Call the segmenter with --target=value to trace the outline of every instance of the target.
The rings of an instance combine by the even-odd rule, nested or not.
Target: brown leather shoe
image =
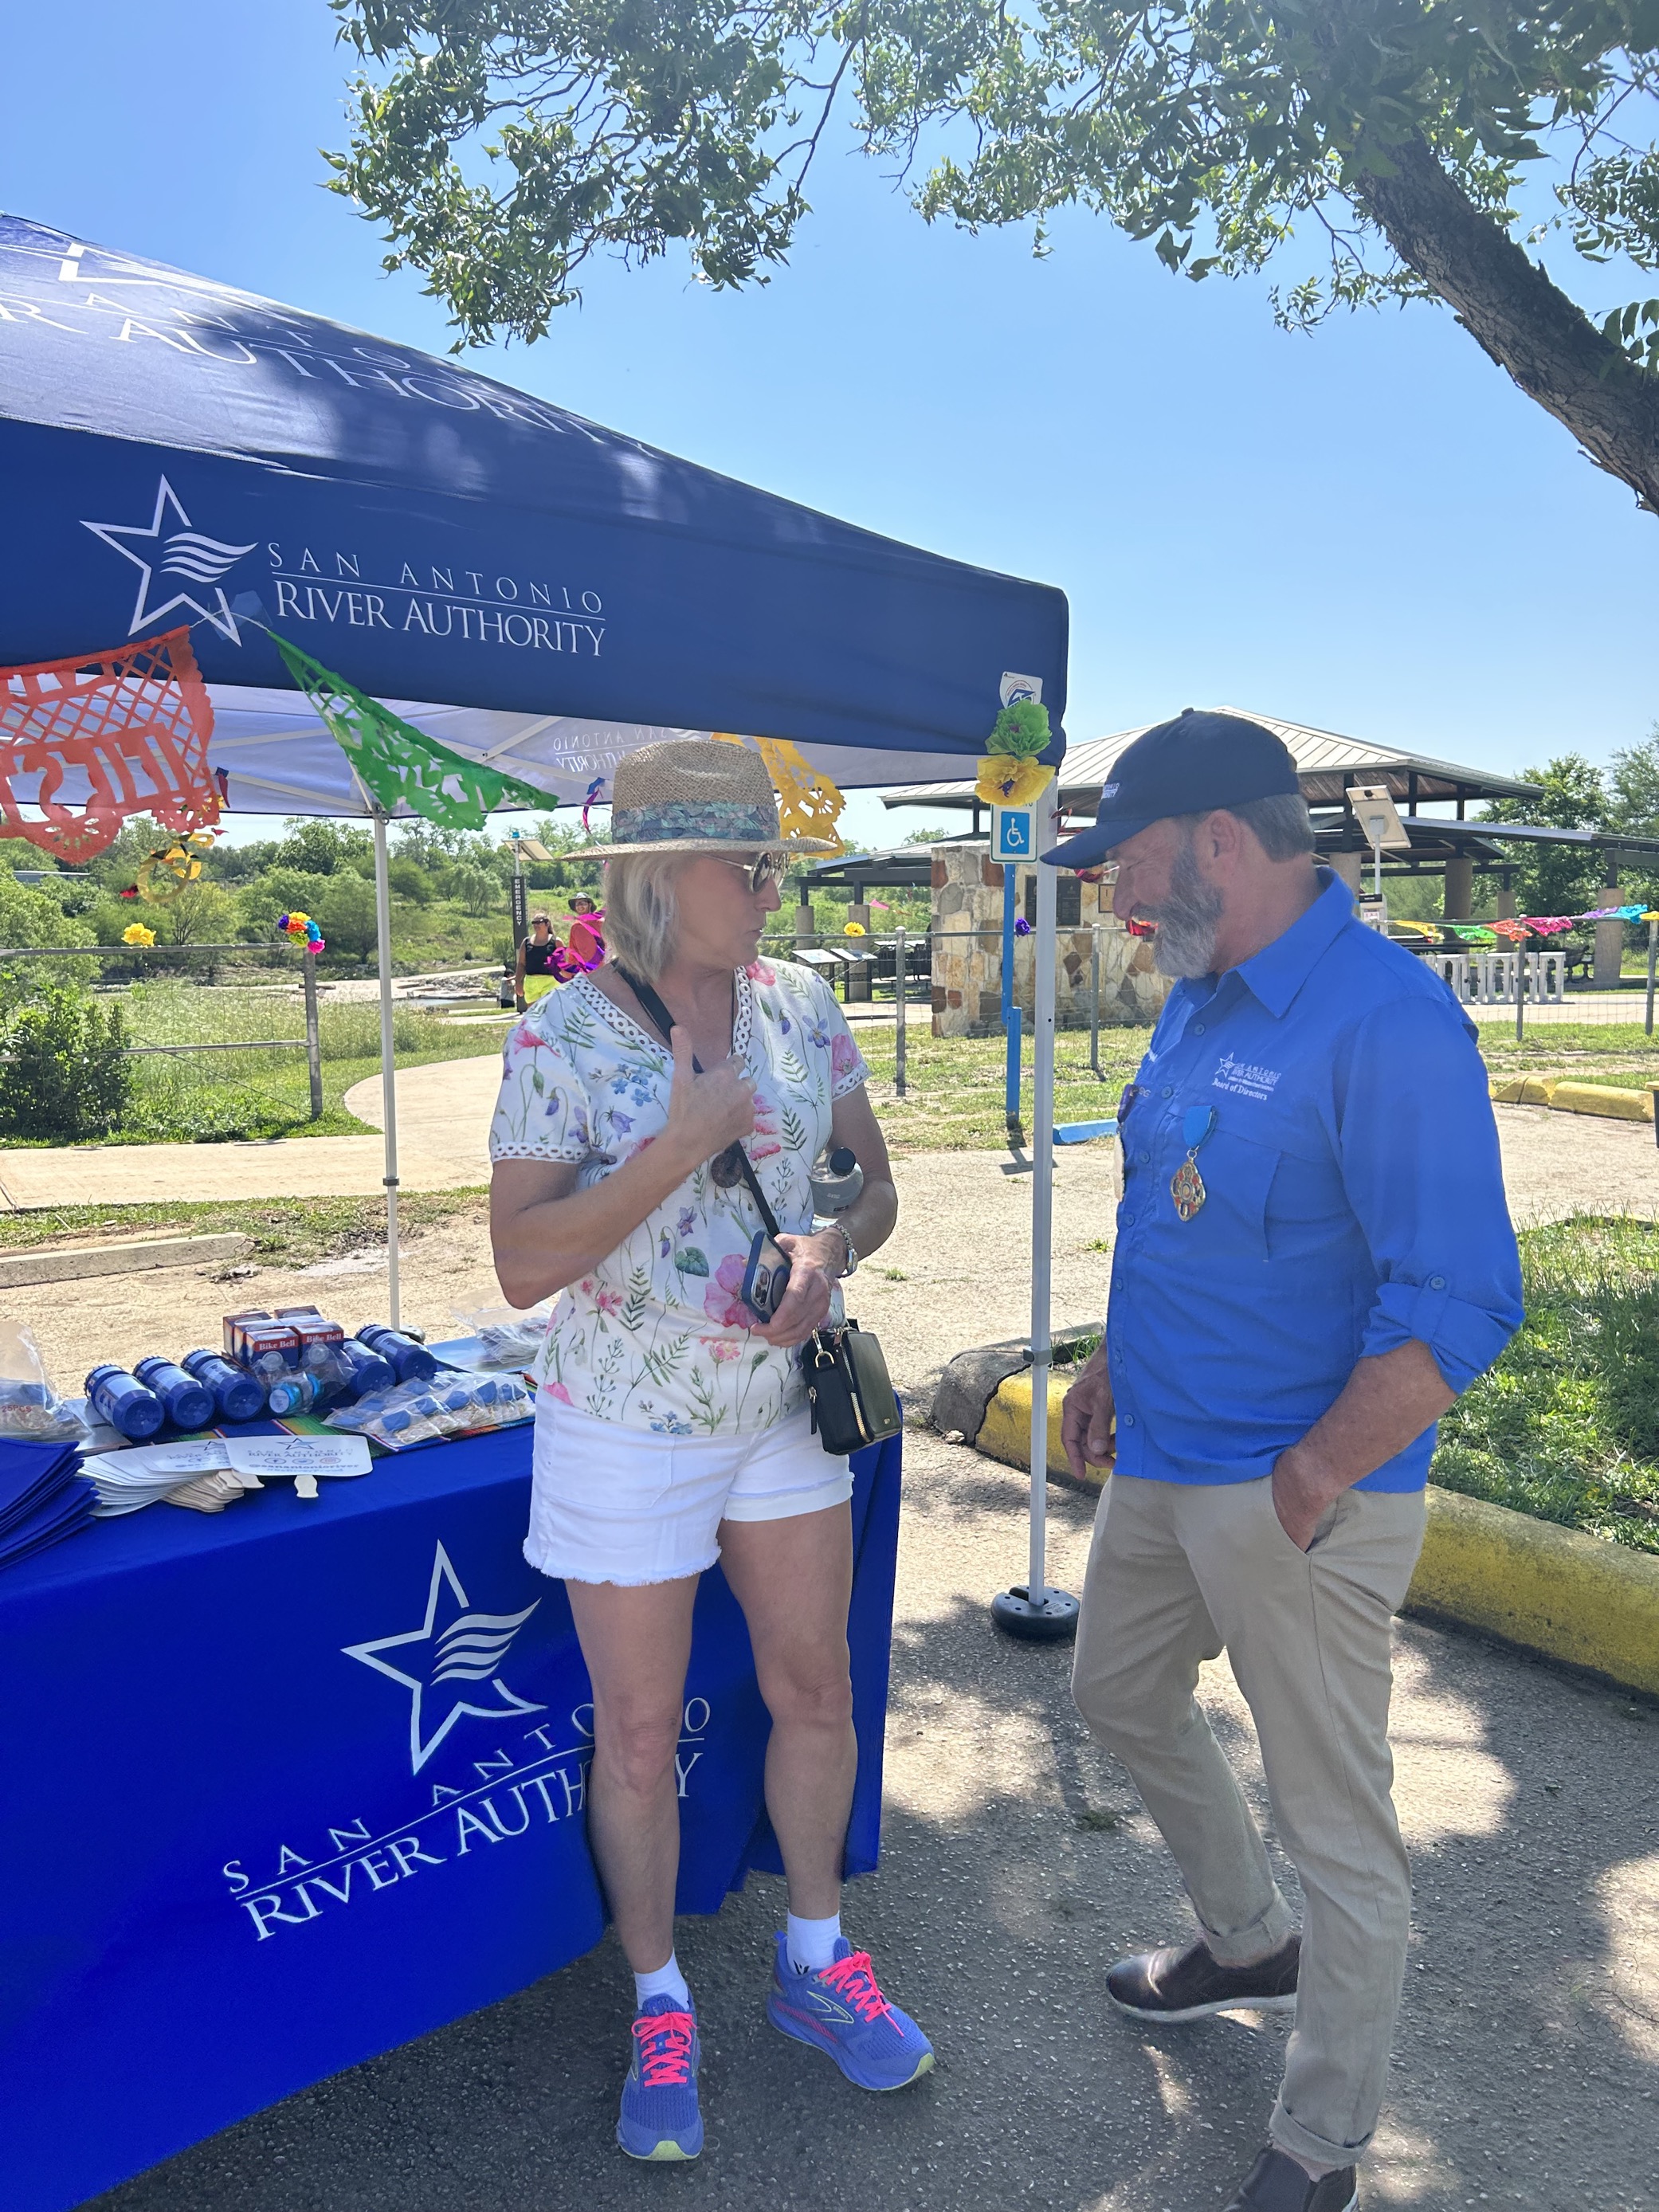
[[[1314,2182],[1297,2160],[1271,2146],[1261,2152],[1243,2184],[1227,2205],[1224,2212],[1354,2212],[1358,2203],[1357,2170],[1352,2166],[1336,2169]]]
[[[1169,2023],[1188,2021],[1237,2007],[1264,2010],[1295,2010],[1300,1937],[1294,1933],[1269,1957],[1248,1966],[1229,1966],[1218,1962],[1202,1939],[1182,1949],[1167,1948],[1121,1960],[1108,1971],[1107,1990],[1117,2008],[1139,2019]]]

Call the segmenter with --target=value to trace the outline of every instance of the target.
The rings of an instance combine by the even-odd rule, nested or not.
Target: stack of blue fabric
[[[81,1474],[81,1454],[73,1443],[22,1442],[0,1438],[0,1569],[27,1558],[89,1525],[97,1496],[95,1486]]]

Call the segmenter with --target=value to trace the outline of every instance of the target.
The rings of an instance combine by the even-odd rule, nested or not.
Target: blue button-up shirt
[[[1194,1484],[1261,1479],[1335,1401],[1358,1360],[1416,1339],[1429,1346],[1449,1386],[1460,1393],[1495,1359],[1522,1318],[1519,1260],[1504,1194],[1496,1128],[1474,1027],[1440,979],[1413,957],[1357,921],[1347,885],[1322,870],[1323,893],[1285,933],[1237,968],[1173,987],[1121,1122],[1125,1165],[1106,1335],[1117,1412],[1116,1473]],[[1404,1492],[1422,1486],[1436,1437],[1432,1427],[1358,1486]],[[1189,1220],[1178,1216],[1170,1183],[1193,1146],[1206,1200]]]

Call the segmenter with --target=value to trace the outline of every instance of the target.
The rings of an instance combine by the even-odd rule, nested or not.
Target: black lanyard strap
[[[775,1241],[781,1233],[779,1224],[762,1189],[750,1159],[740,1141],[736,1140],[717,1158],[732,1161],[753,1198],[768,1235]],[[629,987],[651,1020],[657,1025],[671,1050],[673,1018],[654,988],[612,960],[614,970]],[[692,1063],[695,1073],[705,1073],[694,1052]]]

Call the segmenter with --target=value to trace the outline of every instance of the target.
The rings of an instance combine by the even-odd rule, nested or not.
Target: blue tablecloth
[[[327,1484],[314,1504],[276,1487],[211,1518],[161,1505],[82,1534],[0,1577],[0,2171],[6,2212],[58,2212],[306,2085],[496,2000],[571,1960],[598,1940],[605,1917],[586,1845],[582,1806],[589,1692],[563,1591],[524,1562],[530,1431],[526,1428],[380,1462],[368,1478]],[[741,1613],[717,1570],[704,1577],[697,1603],[683,1741],[681,1911],[712,1912],[750,1867],[779,1869],[761,1797],[766,1726]],[[901,1458],[897,1439],[854,1461],[857,1562],[851,1630],[860,1755],[847,1867],[868,1872],[876,1861]]]

